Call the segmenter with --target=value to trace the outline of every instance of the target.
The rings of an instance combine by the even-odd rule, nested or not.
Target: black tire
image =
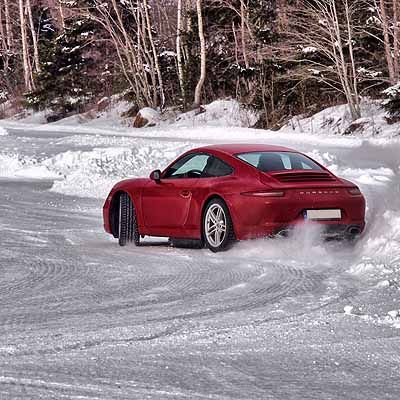
[[[233,225],[229,210],[225,202],[221,199],[215,198],[210,201],[205,208],[202,218],[202,233],[204,243],[207,248],[213,252],[219,252],[228,250],[232,246],[235,241],[235,237]],[[226,228],[225,235],[221,243],[217,246],[210,242],[207,236],[206,231],[207,228],[206,223],[206,217],[209,210],[216,205],[220,206],[223,209],[225,217],[226,224]]]
[[[140,234],[138,228],[135,208],[132,201],[127,193],[123,193],[120,195],[119,214],[119,246],[125,246],[128,244],[133,242],[137,247],[140,242]]]

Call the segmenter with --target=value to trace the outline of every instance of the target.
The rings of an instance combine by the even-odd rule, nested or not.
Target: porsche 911
[[[149,178],[129,179],[116,183],[103,205],[104,229],[124,246],[131,242],[138,246],[145,236],[169,237],[173,240],[195,240],[215,252],[226,250],[236,241],[285,234],[300,224],[309,223],[319,224],[327,237],[337,237],[353,240],[361,234],[365,227],[365,199],[360,190],[354,183],[336,176],[326,168],[308,156],[290,148],[260,144],[227,144],[207,146],[193,149],[180,156],[162,171],[156,170],[151,173]]]

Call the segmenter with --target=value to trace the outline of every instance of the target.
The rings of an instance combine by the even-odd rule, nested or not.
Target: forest
[[[118,96],[131,101],[137,109],[151,107],[161,111],[171,108],[193,110],[216,99],[233,98],[245,106],[258,110],[262,116],[256,127],[273,129],[279,127],[292,116],[301,114],[307,116],[331,105],[347,104],[352,120],[360,119],[360,102],[363,97],[382,99],[390,121],[400,120],[400,2],[396,0],[0,0],[0,89],[1,119],[26,107],[35,110],[51,109],[59,118],[95,108],[103,99]]]

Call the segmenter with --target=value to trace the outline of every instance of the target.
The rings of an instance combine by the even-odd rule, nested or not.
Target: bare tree
[[[23,0],[19,0],[19,10],[20,24],[21,36],[22,52],[23,64],[24,78],[25,86],[26,90],[30,91],[33,89],[32,76],[32,72],[29,55],[29,51],[27,35],[26,28],[25,9],[25,5]]]
[[[388,15],[387,1],[383,0],[379,0],[379,6],[375,0],[374,5],[381,23],[383,35],[383,41],[385,52],[386,61],[388,69],[390,83],[395,84],[399,79],[399,24],[400,22],[398,12],[398,0],[391,0],[392,6],[388,8],[393,10],[392,16]]]
[[[395,77],[396,77],[398,81],[400,76],[399,77],[400,72],[399,67],[399,60],[400,56],[399,47],[400,36],[399,27],[400,23],[399,6],[398,0],[393,0],[392,4],[393,12],[393,42],[394,64],[394,71]]]
[[[178,76],[180,87],[182,99],[185,107],[186,103],[186,92],[184,72],[183,66],[182,55],[182,31],[183,25],[182,20],[183,14],[182,16],[183,7],[182,0],[177,0],[177,23],[176,44],[177,62]]]
[[[3,6],[0,2],[0,32],[1,48],[1,52],[2,58],[4,59],[3,63],[7,57],[8,53],[7,37],[5,31],[5,29],[3,23],[3,12],[4,14],[3,7]]]
[[[29,24],[30,30],[33,46],[34,53],[35,69],[36,72],[40,72],[40,60],[38,42],[38,37],[35,29],[33,17],[32,12],[31,0],[26,0],[26,7],[28,14]]]
[[[240,0],[240,7],[241,27],[241,42],[242,46],[243,58],[246,68],[247,69],[248,69],[250,64],[249,63],[247,54],[246,33],[247,10],[247,8],[245,4],[245,0]]]
[[[394,58],[393,56],[389,33],[389,22],[386,10],[385,0],[380,0],[380,8],[379,8],[381,20],[384,39],[384,44],[386,60],[388,68],[390,82],[394,85],[396,82],[394,63]]]
[[[159,88],[159,92],[161,100],[160,106],[162,110],[165,106],[165,101],[164,86],[160,66],[158,59],[158,54],[156,49],[154,40],[152,32],[152,28],[147,0],[143,0],[145,19],[148,37],[152,51],[154,59],[154,65],[157,73]]]
[[[10,11],[9,0],[4,0],[5,20],[6,33],[7,41],[7,45],[8,49],[12,48],[13,37],[12,24],[11,25]]]
[[[61,23],[62,28],[65,30],[65,16],[63,7],[63,3],[62,0],[58,0],[59,11]]]
[[[195,90],[194,107],[199,107],[201,103],[201,97],[202,91],[206,77],[206,45],[205,40],[203,20],[202,7],[202,0],[196,0],[196,4],[198,23],[198,29],[200,44],[201,69],[200,77]]]
[[[165,102],[164,87],[161,71],[158,59],[158,54],[153,35],[151,19],[147,0],[139,2],[132,0],[126,0],[122,3],[112,0],[110,6],[100,0],[95,0],[96,8],[81,10],[82,14],[95,21],[103,27],[115,49],[121,70],[136,98],[139,106],[164,107]],[[122,11],[126,14],[123,18]]]
[[[317,0],[313,2],[306,0],[302,7],[301,18],[295,22],[296,26],[294,36],[296,40],[295,46],[299,46],[306,52],[314,52],[321,55],[322,60],[302,59],[301,63],[305,61],[311,66],[302,71],[310,77],[316,78],[333,89],[343,94],[347,100],[351,116],[353,120],[360,118],[360,103],[358,87],[359,83],[359,77],[357,71],[356,59],[354,51],[353,16],[356,11],[357,1],[342,0],[338,2],[334,0]],[[340,5],[340,15],[337,5]]]

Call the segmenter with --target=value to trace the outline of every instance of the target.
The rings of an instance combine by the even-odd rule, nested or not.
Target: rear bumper
[[[326,221],[322,222],[307,222],[303,221],[290,224],[268,224],[268,226],[256,226],[246,232],[243,232],[237,236],[239,240],[244,240],[263,237],[279,235],[282,236],[287,236],[295,230],[295,228],[305,224],[309,225],[312,224],[318,226],[318,228],[322,237],[332,238],[339,237],[354,237],[360,235],[365,229],[365,221],[354,222],[349,224],[345,223],[330,222]]]
[[[237,195],[232,197],[229,202],[236,238],[240,240],[268,236],[305,223],[304,210],[333,209],[341,209],[341,219],[312,221],[311,223],[323,226],[323,231],[341,234],[346,234],[353,229],[362,232],[365,227],[365,200],[363,196],[350,196],[345,189],[339,189],[331,190],[326,193],[317,189],[309,193],[300,190],[287,190],[284,197],[274,198],[260,198]]]
[[[320,230],[320,236],[327,238],[352,238],[357,236],[361,234],[365,227],[365,223],[353,224],[323,224],[319,223],[318,226]],[[291,234],[298,225],[291,225],[284,227],[280,227],[273,233],[276,235],[287,236]]]

